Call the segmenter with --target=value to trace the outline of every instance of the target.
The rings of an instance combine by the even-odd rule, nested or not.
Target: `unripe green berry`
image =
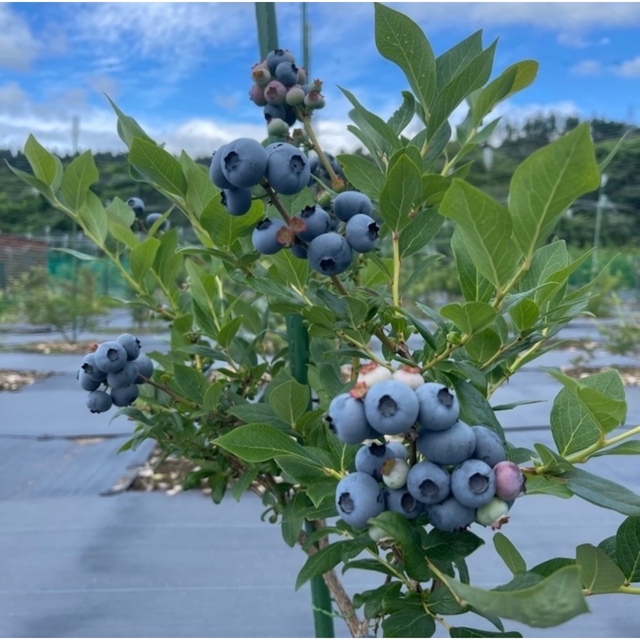
[[[509,505],[502,499],[495,497],[481,507],[478,508],[476,514],[476,521],[483,526],[490,526],[494,529],[499,529],[508,519],[506,517],[509,510]]]
[[[285,121],[278,118],[272,118],[267,125],[267,129],[269,136],[280,137],[286,137],[289,131],[289,127]]]
[[[388,487],[392,489],[398,489],[403,488],[406,484],[407,476],[409,472],[409,466],[405,459],[397,458],[390,458],[383,464],[381,469],[383,482]]]

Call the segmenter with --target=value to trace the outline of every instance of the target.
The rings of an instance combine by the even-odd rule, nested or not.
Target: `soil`
[[[198,467],[188,460],[171,456],[167,457],[161,463],[162,452],[157,446],[146,464],[139,470],[135,479],[128,489],[132,491],[163,491],[170,495],[175,495],[183,490],[182,486],[185,478],[188,473],[198,470]],[[211,490],[203,480],[201,487],[203,493],[209,495]]]
[[[3,345],[0,350],[5,351],[30,353],[34,353],[47,355],[52,354],[63,355],[72,354],[84,355],[93,351],[98,342],[97,340],[86,340],[74,342],[66,342],[58,340],[49,340],[51,341],[30,342],[12,345]]]
[[[562,372],[571,377],[579,379],[611,369],[611,367],[598,367],[579,365],[575,366],[565,367],[561,368]],[[628,366],[619,366],[614,368],[620,375],[625,386],[630,387],[636,387],[640,386],[640,367]]]

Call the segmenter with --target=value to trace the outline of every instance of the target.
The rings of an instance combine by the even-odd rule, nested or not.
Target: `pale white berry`
[[[367,386],[369,388],[378,383],[384,381],[391,379],[393,373],[388,369],[375,363],[370,363],[362,366],[358,374],[357,383],[364,382]]]
[[[414,390],[421,386],[425,382],[418,367],[413,367],[406,365],[402,365],[400,368],[393,372],[392,377],[397,380],[405,384]]]
[[[398,489],[403,488],[406,484],[407,477],[409,472],[409,466],[406,460],[399,458],[391,458],[383,464],[381,471],[384,484],[391,489]]]

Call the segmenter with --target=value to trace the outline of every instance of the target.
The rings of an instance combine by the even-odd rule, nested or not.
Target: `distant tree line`
[[[615,157],[606,170],[608,178],[605,191],[610,207],[606,208],[601,237],[603,244],[615,246],[640,246],[640,128],[621,122],[594,119],[590,122],[599,162],[607,157],[622,136],[627,134]],[[491,167],[485,166],[482,149],[469,157],[473,162],[469,168],[468,180],[497,198],[506,202],[510,179],[517,165],[532,153],[578,125],[580,119],[571,117],[560,119],[553,115],[544,116],[540,115],[517,127],[505,121],[500,126],[500,142],[493,144]],[[68,231],[70,227],[68,219],[50,207],[44,198],[36,194],[6,167],[5,160],[19,169],[29,171],[28,161],[21,153],[14,156],[9,150],[0,150],[0,233],[40,233],[47,226],[54,231]],[[104,201],[119,197],[124,199],[137,195],[145,201],[148,212],[165,212],[170,205],[165,199],[146,185],[134,181],[130,175],[125,154],[98,153],[94,157],[101,179],[92,189]],[[593,241],[596,203],[599,194],[595,192],[580,200],[560,223],[555,233],[573,245],[581,247],[590,245]],[[184,222],[176,211],[172,216],[172,223],[177,224]],[[71,162],[73,155],[61,158],[64,166]],[[197,161],[208,166],[209,157]],[[451,142],[451,152],[455,153],[455,143]]]

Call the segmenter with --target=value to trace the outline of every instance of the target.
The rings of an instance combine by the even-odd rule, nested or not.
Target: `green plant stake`
[[[287,335],[291,373],[294,379],[301,384],[308,384],[307,369],[309,356],[308,349],[308,335],[299,314],[288,314],[286,317]],[[317,638],[334,638],[334,632],[331,602],[331,596],[322,576],[317,576],[310,581],[315,631]],[[277,24],[274,3],[256,3],[256,14],[260,54],[262,59],[266,58],[267,53],[278,48]],[[309,59],[308,46],[308,41],[305,36],[303,40],[303,58],[306,64]],[[305,529],[308,535],[316,530],[311,522],[305,519]],[[307,34],[306,11],[303,2],[303,34]],[[307,408],[311,409],[310,402]]]

